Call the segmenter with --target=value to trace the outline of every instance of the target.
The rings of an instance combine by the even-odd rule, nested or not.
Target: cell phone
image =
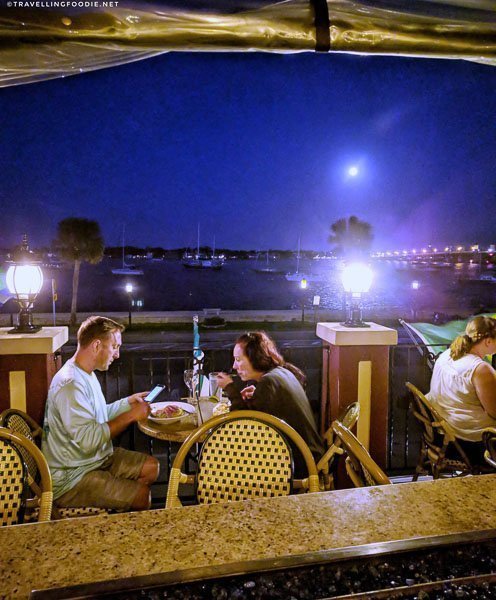
[[[151,402],[156,399],[159,394],[164,390],[165,386],[163,385],[156,385],[151,391],[144,399],[147,402]]]

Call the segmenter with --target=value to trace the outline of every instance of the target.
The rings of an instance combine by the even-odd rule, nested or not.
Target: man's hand
[[[128,402],[131,406],[132,405],[136,403],[141,403],[145,402],[144,398],[151,392],[147,391],[145,392],[136,393],[128,397]]]
[[[134,421],[138,421],[144,419],[148,417],[151,411],[150,404],[141,400],[140,400],[133,403],[129,412],[129,417]]]
[[[130,406],[130,410],[123,413],[108,422],[110,433],[112,438],[121,433],[132,423],[147,418],[151,411],[150,404],[145,401],[144,398],[150,392],[141,392],[128,397],[128,402]]]

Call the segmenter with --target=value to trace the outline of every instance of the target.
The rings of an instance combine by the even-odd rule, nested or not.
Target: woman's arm
[[[484,409],[491,417],[496,419],[496,371],[487,363],[481,364],[475,369],[472,380],[479,400]]]

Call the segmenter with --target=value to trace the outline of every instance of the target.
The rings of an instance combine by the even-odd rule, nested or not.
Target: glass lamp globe
[[[43,274],[41,268],[35,265],[11,265],[7,271],[6,278],[7,287],[11,293],[16,295],[17,299],[32,303],[41,290],[43,282]]]
[[[357,294],[367,293],[370,289],[373,279],[373,272],[367,265],[360,263],[354,263],[345,267],[342,274],[342,282],[345,292]]]
[[[362,320],[362,309],[361,300],[362,294],[367,293],[370,289],[373,278],[373,272],[368,266],[362,263],[353,263],[345,267],[342,274],[342,281],[344,289],[348,297],[346,315],[346,320],[342,325],[346,327],[369,327],[369,325]]]
[[[10,266],[6,275],[6,281],[9,291],[14,294],[20,307],[17,326],[8,332],[13,334],[26,333],[36,333],[42,327],[33,325],[31,312],[34,301],[41,290],[43,283],[43,274],[41,268],[37,265],[28,263],[29,258],[27,243],[24,243],[21,249],[20,259],[18,263]]]

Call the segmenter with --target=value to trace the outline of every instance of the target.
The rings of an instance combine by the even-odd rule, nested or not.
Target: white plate
[[[158,423],[167,424],[175,422],[180,420],[190,415],[195,413],[195,407],[187,403],[183,402],[176,402],[171,401],[167,402],[157,402],[151,404],[151,408],[152,412],[165,408],[166,406],[173,405],[183,409],[185,412],[181,416],[169,418],[154,417],[151,413],[149,417],[147,417],[151,420]]]

